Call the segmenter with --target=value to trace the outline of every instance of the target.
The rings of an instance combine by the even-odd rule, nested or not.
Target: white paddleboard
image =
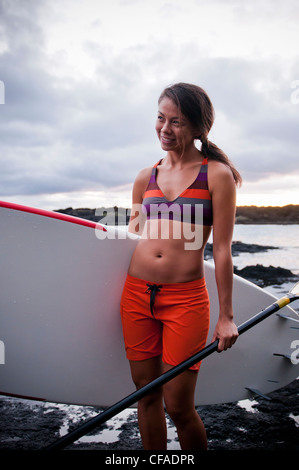
[[[119,309],[120,298],[130,259],[138,240],[123,236],[122,240],[112,237],[115,232],[123,232],[123,228],[104,227],[89,221],[52,212],[35,209],[0,201],[0,393],[54,402],[100,406],[110,406],[134,391],[128,363],[125,355]],[[292,344],[299,336],[297,315],[291,308],[285,307],[282,311],[294,320],[283,319],[275,314],[242,335],[232,349],[222,353],[215,353],[203,360],[196,392],[196,405],[202,405],[229,402],[251,397],[248,387],[268,393],[289,383],[298,376],[298,369],[292,361],[276,354],[290,355],[293,351]],[[235,322],[239,325],[275,301],[275,297],[242,278],[234,276],[234,302]],[[205,261],[205,272],[211,303],[211,321],[209,343],[218,317],[218,304],[213,265]]]

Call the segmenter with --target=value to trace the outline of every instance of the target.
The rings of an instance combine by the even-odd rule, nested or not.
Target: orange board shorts
[[[127,275],[121,299],[121,315],[126,353],[129,360],[138,361],[147,359],[162,355],[162,361],[166,364],[175,366],[198,352],[205,346],[209,330],[210,310],[209,296],[204,278],[184,283],[173,283],[155,284]],[[199,370],[200,362],[189,368],[193,370]]]

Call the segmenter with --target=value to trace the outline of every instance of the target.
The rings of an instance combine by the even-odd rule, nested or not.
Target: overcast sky
[[[47,209],[74,207],[129,206],[133,181],[139,169],[156,163],[163,155],[154,130],[158,96],[165,86],[180,81],[196,83],[207,91],[215,107],[216,121],[209,138],[228,154],[243,176],[243,186],[238,192],[238,205],[276,205],[299,204],[299,48],[299,0],[207,0],[33,0],[0,0],[0,199]]]

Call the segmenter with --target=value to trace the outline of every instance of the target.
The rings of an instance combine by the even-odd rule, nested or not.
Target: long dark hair
[[[207,93],[200,87],[196,85],[184,83],[178,83],[173,85],[166,87],[161,94],[159,98],[159,102],[166,97],[172,100],[178,107],[180,111],[190,122],[194,129],[198,130],[199,134],[195,138],[200,140],[202,144],[201,149],[203,155],[211,160],[221,161],[231,169],[236,184],[240,185],[242,181],[241,176],[225,153],[212,142],[208,140],[208,135],[214,122],[215,116],[213,105]]]

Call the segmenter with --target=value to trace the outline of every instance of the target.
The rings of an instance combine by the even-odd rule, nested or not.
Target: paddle
[[[161,386],[178,375],[182,372],[211,354],[217,350],[218,344],[218,339],[208,345],[199,352],[163,374],[153,381],[124,398],[107,409],[98,415],[88,420],[76,429],[62,437],[52,444],[47,447],[46,450],[58,450],[67,446],[117,414],[142,398],[148,393]],[[237,331],[240,335],[286,305],[295,300],[299,299],[299,281],[285,296],[277,300],[272,304],[239,326]]]

